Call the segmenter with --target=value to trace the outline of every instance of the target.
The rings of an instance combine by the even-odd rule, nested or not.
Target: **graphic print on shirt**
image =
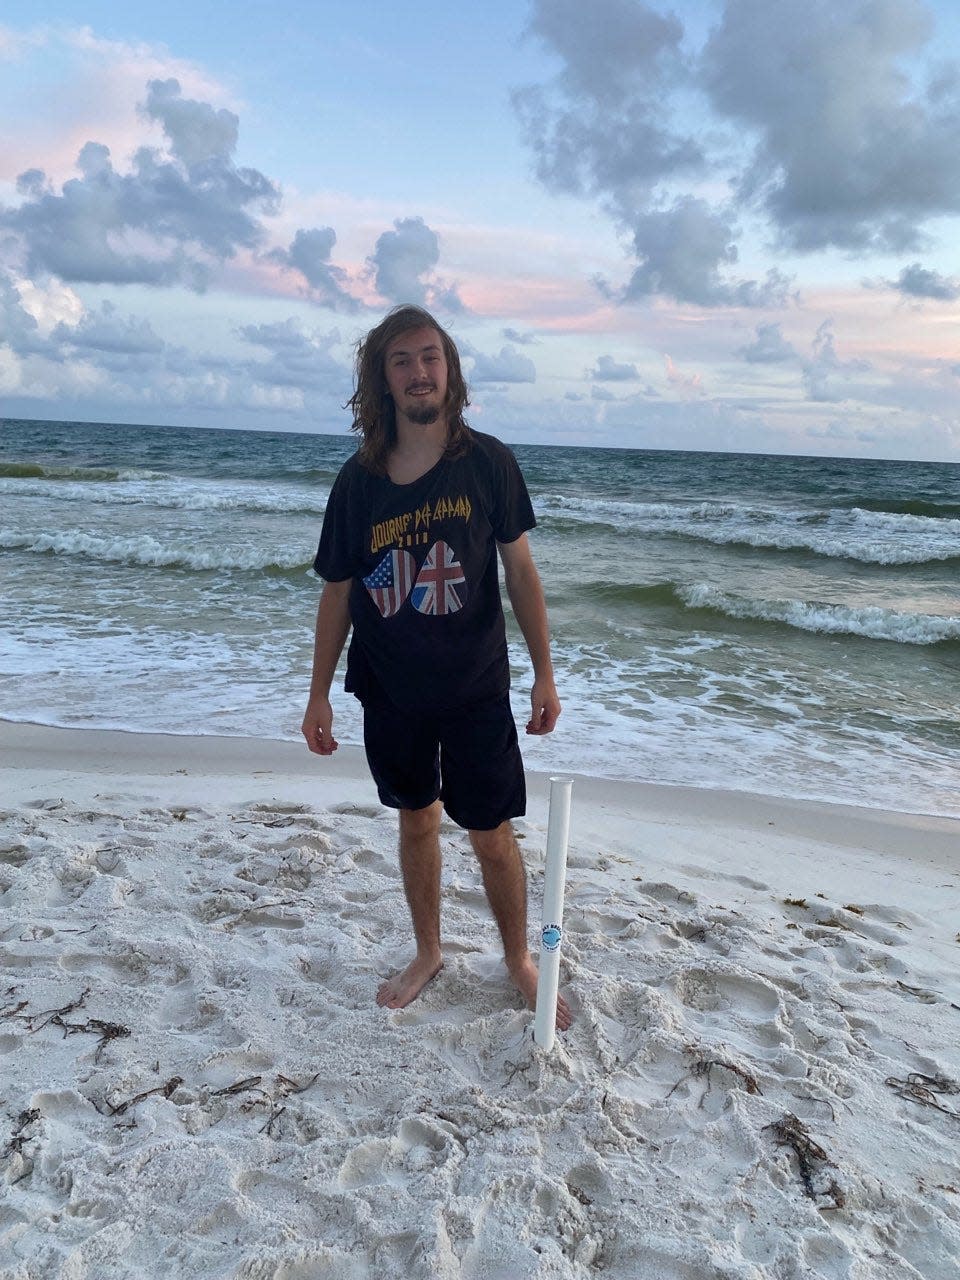
[[[432,525],[439,521],[452,521],[469,523],[473,513],[473,505],[469,496],[462,493],[454,497],[445,495],[435,500],[427,500],[419,507],[378,522],[370,528],[369,548],[374,555],[392,542],[399,547],[424,546],[429,543]]]
[[[466,581],[462,566],[447,543],[438,539],[429,550],[415,582],[411,596],[415,608],[422,614],[438,616],[456,612],[462,608],[466,600]]]
[[[416,573],[416,563],[413,556],[407,551],[394,550],[385,555],[374,571],[362,580],[383,618],[392,617],[407,599]]]

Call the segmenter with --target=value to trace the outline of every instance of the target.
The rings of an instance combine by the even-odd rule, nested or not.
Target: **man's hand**
[[[534,684],[531,695],[532,715],[525,732],[529,735],[544,735],[552,732],[561,713],[561,706],[554,683],[551,679],[537,679]]]
[[[302,733],[311,752],[329,757],[338,748],[338,744],[332,733],[333,712],[329,699],[325,697],[314,697],[309,701],[301,728]]]

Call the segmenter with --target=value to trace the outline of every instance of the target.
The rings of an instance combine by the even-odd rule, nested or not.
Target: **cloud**
[[[780,363],[796,358],[797,353],[794,347],[783,337],[780,325],[775,323],[757,325],[755,341],[737,350],[737,354],[750,363]]]
[[[299,390],[328,392],[333,388],[347,388],[350,372],[331,354],[331,349],[342,341],[336,328],[325,334],[306,333],[295,319],[288,319],[282,322],[242,326],[238,332],[248,342],[269,352],[269,360],[250,366],[250,373],[259,383],[277,387],[291,387]]]
[[[588,377],[596,381],[626,381],[638,379],[640,375],[634,364],[618,363],[609,355],[602,355],[597,358],[595,367],[588,371]]]
[[[670,355],[666,354],[664,358],[666,376],[669,383],[688,395],[704,395],[704,390],[700,373],[687,374],[678,369]]]
[[[60,323],[77,324],[84,314],[84,304],[74,290],[53,278],[40,282],[19,278],[14,280],[22,306],[37,323],[41,334],[47,335]]]
[[[132,317],[122,318],[112,303],[104,301],[99,312],[87,312],[77,324],[69,325],[61,321],[51,333],[52,340],[60,345],[72,347],[81,354],[91,351],[122,356],[157,354],[164,350],[166,344],[155,332],[148,320]]]
[[[960,212],[960,166],[955,162],[960,116],[960,68],[946,62],[923,84],[916,69],[931,43],[932,25],[924,0],[864,0],[840,5],[810,0],[799,23],[796,0],[725,0],[719,21],[698,53],[679,19],[638,0],[592,0],[588,24],[575,0],[534,0],[530,29],[561,62],[553,79],[515,92],[514,105],[541,182],[551,191],[596,198],[631,240],[637,266],[624,289],[596,280],[604,296],[630,302],[664,295],[695,306],[784,306],[791,282],[777,269],[759,281],[736,275],[741,226],[761,216],[773,241],[784,250],[900,251],[924,243],[929,219]],[[690,101],[699,93],[713,113],[694,134],[690,125]]]
[[[871,369],[869,362],[857,359],[843,362],[836,354],[834,335],[831,328],[832,322],[828,319],[820,325],[813,341],[813,358],[803,365],[802,382],[807,397],[810,401],[832,403],[846,398],[844,391],[837,383],[849,383],[851,374],[867,372]]]
[[[373,254],[368,261],[375,274],[375,287],[380,296],[396,303],[438,306],[455,311],[463,309],[455,287],[429,279],[439,261],[439,236],[419,217],[394,220],[394,230],[385,232],[378,238]]]
[[[682,93],[695,85],[682,49],[684,30],[678,19],[631,0],[594,0],[588,25],[579,20],[580,7],[569,0],[536,0],[531,28],[562,60],[562,69],[549,85],[526,88],[513,96],[523,130],[535,154],[538,176],[550,190],[598,197],[620,226],[630,235],[638,265],[624,290],[617,290],[600,277],[594,281],[605,296],[631,302],[661,294],[701,306],[782,306],[789,282],[774,270],[761,282],[728,275],[738,258],[734,210],[677,189],[709,175],[718,163],[706,151],[704,138],[683,131]]]
[[[540,342],[535,331],[519,331],[513,328],[505,328],[502,332],[504,337],[510,342],[521,345],[531,345]]]
[[[0,59],[7,60],[13,60],[20,56],[22,50],[27,42],[27,39],[23,33],[14,31],[6,26],[0,25]]]
[[[813,0],[803,6],[801,22],[795,0],[727,0],[720,22],[707,43],[702,60],[702,83],[718,115],[742,128],[746,126],[755,141],[750,159],[738,178],[739,197],[745,202],[756,202],[766,213],[786,246],[806,251],[834,246],[857,251],[901,251],[924,243],[923,223],[930,218],[960,211],[960,167],[956,162],[960,98],[955,65],[945,64],[927,86],[918,85],[908,72],[909,62],[922,54],[934,35],[930,8],[920,0],[860,0],[855,5]]]
[[[473,357],[474,364],[468,380],[472,383],[534,383],[536,379],[536,369],[533,361],[509,345],[503,347],[498,355],[485,355],[475,350],[469,343],[461,342],[460,346],[463,354]]]
[[[682,25],[676,18],[663,16],[646,4],[623,0],[592,0],[589,22],[583,22],[583,7],[579,0],[535,0],[530,28],[562,61],[562,69],[547,87],[531,86],[514,93],[514,105],[536,159],[538,177],[553,191],[609,197],[624,218],[645,201],[655,183],[680,172],[697,172],[703,168],[704,156],[696,139],[675,129],[663,106],[683,72]]]
[[[47,347],[46,339],[42,335],[36,319],[24,306],[19,291],[7,273],[0,269],[0,347],[7,346],[15,355],[46,351]]]
[[[351,295],[345,286],[348,279],[347,272],[329,262],[337,237],[332,227],[298,230],[288,250],[276,249],[266,255],[269,259],[289,268],[299,271],[304,278],[314,300],[339,309],[353,311],[359,306],[357,299]]]
[[[917,262],[903,269],[896,281],[889,282],[893,287],[907,296],[945,301],[955,301],[960,298],[960,278],[945,276],[935,271],[924,268]]]
[[[738,258],[734,229],[725,215],[712,209],[704,200],[685,195],[670,208],[637,215],[633,222],[634,247],[639,263],[624,292],[626,300],[634,300],[655,294],[666,294],[680,301],[706,306],[735,305],[751,307],[784,305],[790,281],[774,269],[769,272],[765,283],[725,280],[720,268],[735,264]]]
[[[136,148],[144,142],[145,123],[153,134],[156,129],[143,114],[144,87],[149,81],[176,78],[186,97],[236,107],[231,90],[198,64],[176,56],[165,46],[100,37],[90,28],[40,22],[31,29],[18,31],[16,57],[7,77],[11,84],[6,105],[4,145],[0,154],[0,176],[10,179],[36,162],[36,157],[43,155],[43,167],[59,185],[73,175],[76,155],[86,141],[94,139],[108,146],[119,167],[126,168]],[[39,95],[33,89],[46,83],[53,68],[56,75],[56,95]]]
[[[812,439],[847,444],[853,442],[874,444],[883,438],[880,432],[868,430],[851,428],[850,424],[834,420],[822,427],[812,426],[807,429],[805,434]]]
[[[115,171],[108,148],[92,140],[83,146],[77,160],[80,176],[66,181],[58,195],[39,169],[27,170],[18,180],[23,202],[16,208],[0,209],[0,225],[18,235],[30,274],[49,272],[69,282],[167,285],[182,281],[198,289],[206,283],[212,265],[234,256],[240,248],[256,248],[265,236],[257,214],[277,212],[280,191],[258,170],[236,167],[231,157],[236,143],[236,116],[182,97],[176,80],[150,82],[143,113],[161,122],[171,155],[143,146],[136,152],[129,173]]]
[[[236,147],[239,133],[239,120],[235,114],[225,109],[216,110],[211,104],[182,98],[180,84],[175,78],[151,81],[148,86],[148,97],[141,110],[145,117],[160,122],[169,141],[171,153],[189,169],[213,161],[228,162]]]
[[[610,390],[601,386],[595,385],[591,387],[591,400],[603,402],[614,402],[617,398]]]

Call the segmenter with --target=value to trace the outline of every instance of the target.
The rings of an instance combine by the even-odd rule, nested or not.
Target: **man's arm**
[[[552,732],[562,709],[555,686],[550,649],[546,604],[541,582],[533,560],[526,533],[511,543],[497,543],[504,568],[507,590],[513,611],[529,651],[534,670],[534,682],[531,695],[532,717],[526,728],[527,734],[542,735]]]
[[[333,714],[329,699],[329,693],[335,671],[350,628],[349,599],[351,579],[338,582],[325,582],[318,605],[312,678],[308,703],[302,726],[302,732],[311,751],[323,755],[330,755],[339,747],[332,733]]]

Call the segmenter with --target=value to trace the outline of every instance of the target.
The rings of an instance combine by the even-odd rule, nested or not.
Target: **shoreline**
[[[633,860],[638,850],[657,849],[655,860],[676,874],[697,844],[722,842],[725,852],[738,857],[744,873],[764,879],[781,863],[832,882],[831,850],[845,855],[839,876],[844,880],[851,858],[862,871],[886,876],[885,860],[936,873],[956,873],[960,819],[736,791],[604,778],[565,772],[574,782],[570,834],[571,843],[587,841],[601,827],[605,846]],[[20,803],[57,795],[69,800],[91,800],[110,779],[109,792],[128,798],[192,804],[282,801],[319,807],[350,805],[381,808],[361,747],[342,745],[332,758],[311,755],[303,744],[270,739],[146,733],[135,731],[52,727],[0,719],[0,776],[7,775]],[[527,770],[528,820],[546,819],[550,774]]]
[[[361,746],[343,744],[332,757],[318,758],[299,742],[253,736],[159,732],[124,729],[50,725],[0,717],[0,769],[74,768],[81,773],[107,772],[115,767],[119,774],[164,774],[175,760],[187,763],[197,776],[262,777],[267,774],[285,779],[284,784],[297,788],[312,781],[324,789],[332,780],[366,786],[376,800]],[[949,842],[960,838],[960,817],[727,788],[613,778],[567,770],[549,772],[527,768],[528,787],[538,796],[549,791],[549,778],[560,772],[574,779],[576,790],[594,796],[605,804],[631,805],[660,814],[670,814],[683,805],[696,817],[738,822],[745,810],[760,810],[763,821],[782,819],[795,835],[818,835],[822,827],[818,815],[868,831],[874,829],[922,832],[939,849],[942,837]],[[70,748],[82,740],[86,749],[80,758]]]

